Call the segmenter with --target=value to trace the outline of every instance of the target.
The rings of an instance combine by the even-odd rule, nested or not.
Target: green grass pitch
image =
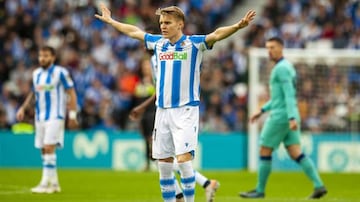
[[[126,172],[107,170],[80,170],[59,169],[59,175],[62,189],[61,193],[49,195],[30,194],[29,189],[39,181],[41,169],[0,169],[0,202],[110,202],[161,202],[158,180],[158,174],[155,172]],[[310,201],[305,198],[312,192],[312,186],[303,173],[299,172],[275,172],[271,174],[266,194],[266,198],[262,200],[253,200],[238,198],[239,191],[246,191],[255,187],[256,174],[243,171],[213,171],[204,173],[207,177],[219,179],[221,185],[216,195],[216,202],[256,201],[275,202],[295,202]],[[321,174],[329,191],[328,195],[324,198],[317,201],[342,202],[351,202],[360,201],[360,174]],[[204,190],[199,186],[196,187],[196,202],[205,202]]]

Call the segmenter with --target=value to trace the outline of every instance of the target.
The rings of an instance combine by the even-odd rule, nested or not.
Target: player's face
[[[40,66],[46,68],[47,68],[54,63],[55,60],[55,56],[51,54],[51,52],[49,51],[41,50],[40,49],[38,58],[39,64]]]
[[[266,47],[268,51],[269,57],[271,60],[276,61],[282,57],[282,52],[283,46],[277,42],[275,41],[267,41],[266,43]]]
[[[171,15],[167,14],[162,14],[164,15],[160,15],[159,23],[160,25],[161,32],[164,38],[166,38],[173,42],[172,39],[176,39],[182,35],[183,21],[182,21]]]

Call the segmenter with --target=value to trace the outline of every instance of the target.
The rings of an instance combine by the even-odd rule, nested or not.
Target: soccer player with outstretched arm
[[[300,117],[297,105],[296,94],[296,72],[294,66],[287,60],[283,56],[283,42],[281,38],[274,37],[267,40],[266,45],[270,59],[276,63],[271,72],[269,84],[270,86],[270,100],[262,107],[260,111],[256,113],[250,118],[250,122],[254,122],[264,113],[269,112],[270,114],[265,123],[262,129],[260,139],[260,155],[258,173],[258,179],[256,189],[248,192],[240,193],[240,196],[244,198],[265,198],[265,188],[272,165],[272,153],[282,142],[286,148],[289,155],[294,160],[300,165],[305,173],[313,183],[315,189],[313,193],[309,198],[313,199],[323,197],[327,191],[311,159],[301,151],[300,142]]]
[[[215,193],[221,184],[218,181],[213,179],[209,179],[197,171],[194,171],[195,175],[195,181],[205,189],[205,193],[206,201],[209,202],[213,202],[215,198]],[[142,118],[145,111],[149,106],[153,105],[153,104],[155,100],[155,95],[153,95],[137,106],[132,109],[129,115],[129,118],[134,121],[138,121]],[[184,202],[184,196],[183,191],[180,186],[176,179],[175,181],[175,186],[176,202]],[[179,172],[179,167],[175,159],[174,164],[174,172]],[[152,107],[150,107],[151,111]]]
[[[224,39],[245,27],[255,18],[255,11],[250,11],[236,24],[219,28],[207,35],[194,35],[188,36],[183,34],[183,30],[185,21],[185,16],[183,12],[179,7],[173,6],[159,9],[156,14],[160,16],[159,21],[161,31],[161,35],[155,35],[147,33],[135,26],[119,22],[112,19],[110,10],[101,4],[101,15],[96,15],[97,18],[111,25],[119,31],[131,37],[145,42],[146,48],[155,52],[158,69],[156,77],[156,102],[157,109],[155,117],[155,122],[153,136],[152,154],[154,159],[158,159],[158,165],[160,180],[160,186],[163,200],[167,202],[175,202],[175,180],[173,172],[173,162],[176,157],[179,167],[181,181],[184,193],[184,198],[186,202],[194,202],[195,184],[195,176],[192,164],[192,160],[195,154],[198,139],[199,113],[200,67],[204,51],[211,48],[216,42]]]

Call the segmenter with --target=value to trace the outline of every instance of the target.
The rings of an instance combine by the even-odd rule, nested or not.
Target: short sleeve
[[[151,64],[152,76],[154,84],[156,85],[157,73],[157,67],[156,56],[154,55],[152,56],[151,57],[150,62]]]
[[[63,68],[60,73],[60,80],[65,89],[68,89],[74,87],[74,84],[72,79],[69,73],[66,69]]]
[[[193,35],[189,37],[189,38],[195,46],[197,48],[202,51],[207,50],[213,49],[211,48],[213,47],[209,47],[206,42],[205,39],[206,39],[206,35]]]
[[[144,39],[146,49],[150,50],[154,50],[155,48],[156,42],[160,40],[163,37],[160,35],[155,35],[147,33],[146,33],[144,38],[145,40]]]

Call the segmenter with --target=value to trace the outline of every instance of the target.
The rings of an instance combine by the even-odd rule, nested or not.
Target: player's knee
[[[41,154],[44,155],[45,153],[45,149],[43,148],[41,148]]]
[[[162,159],[158,159],[159,163],[160,162],[172,163],[174,161],[173,157],[169,157],[169,158]]]
[[[42,150],[44,154],[51,154],[55,152],[55,146],[51,145],[45,145],[43,149]]]
[[[288,146],[287,149],[287,151],[289,155],[291,158],[292,159],[295,161],[297,161],[297,159],[301,159],[300,160],[304,157],[304,154],[303,154],[301,149],[299,145],[291,145],[293,146]]]
[[[262,156],[271,156],[272,154],[273,149],[268,147],[261,146],[260,149],[259,153],[261,157]]]
[[[193,155],[190,153],[187,153],[179,155],[175,158],[177,158],[177,162],[179,163],[183,163],[189,161],[191,161],[193,159]]]
[[[291,158],[298,163],[300,163],[302,159],[306,158],[305,157],[305,155],[306,154],[302,153],[301,154],[295,157],[295,156]]]

